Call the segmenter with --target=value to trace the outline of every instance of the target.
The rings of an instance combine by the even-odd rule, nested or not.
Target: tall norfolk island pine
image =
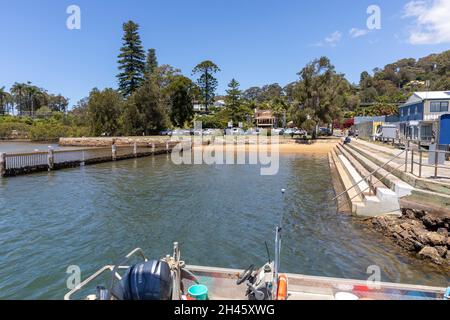
[[[207,60],[202,62],[196,66],[193,70],[193,74],[201,74],[197,81],[203,101],[202,102],[204,105],[207,112],[209,107],[213,103],[216,89],[217,89],[218,83],[217,79],[212,75],[220,71],[219,67],[211,61]]]
[[[146,57],[138,31],[140,26],[132,21],[129,21],[123,25],[124,35],[122,39],[123,41],[123,45],[119,52],[121,52],[118,57],[119,69],[121,71],[117,76],[119,84],[119,90],[124,97],[128,97],[141,86],[144,80],[145,66],[145,59]]]
[[[153,49],[149,49],[147,55],[145,69],[145,74],[147,77],[153,74],[155,74],[154,73],[158,67],[158,63],[156,54],[156,50],[152,48]]]

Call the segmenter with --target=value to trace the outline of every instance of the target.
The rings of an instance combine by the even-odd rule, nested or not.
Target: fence
[[[4,177],[21,175],[39,171],[47,171],[111,161],[127,159],[167,153],[171,152],[178,142],[168,142],[164,143],[155,143],[143,146],[133,145],[135,146],[120,146],[112,145],[112,147],[98,148],[89,148],[69,150],[55,150],[51,149],[47,152],[13,153],[0,153],[0,176]],[[191,148],[190,145],[183,144],[183,149]]]
[[[448,178],[450,178],[450,165],[445,163],[449,162],[445,160],[450,158],[450,151],[436,149],[431,151],[422,149],[416,150],[412,149],[408,150],[405,159],[405,172],[409,172],[417,177],[422,178],[425,172],[427,177],[437,178],[441,176]]]

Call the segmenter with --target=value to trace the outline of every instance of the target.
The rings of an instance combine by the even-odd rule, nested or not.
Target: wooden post
[[[115,161],[117,160],[117,147],[115,143],[116,142],[113,142],[112,147],[112,160]]]
[[[48,170],[50,171],[54,169],[54,150],[50,148],[48,151]]]
[[[0,153],[0,177],[4,177],[6,174],[6,154],[4,153]]]
[[[137,143],[135,140],[133,150],[134,157],[137,157]]]

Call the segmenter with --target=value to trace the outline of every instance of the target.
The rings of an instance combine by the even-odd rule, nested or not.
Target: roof
[[[450,99],[450,91],[430,91],[426,92],[414,92],[414,93],[407,101],[403,106],[405,106],[423,101],[424,100],[433,100],[446,99]]]

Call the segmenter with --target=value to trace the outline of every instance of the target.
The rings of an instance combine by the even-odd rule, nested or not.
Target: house
[[[217,100],[216,102],[215,100],[214,107],[218,108],[222,108],[226,106],[226,104],[224,100]]]
[[[409,98],[407,102],[399,107],[400,123],[400,136],[404,138],[415,140],[426,141],[430,142],[436,137],[436,133],[439,129],[439,121],[441,116],[449,113],[450,95],[450,91],[434,91],[432,92],[416,92]]]
[[[272,111],[268,110],[255,110],[255,119],[257,128],[269,129],[273,129],[275,127],[276,121],[276,117],[274,116]]]

